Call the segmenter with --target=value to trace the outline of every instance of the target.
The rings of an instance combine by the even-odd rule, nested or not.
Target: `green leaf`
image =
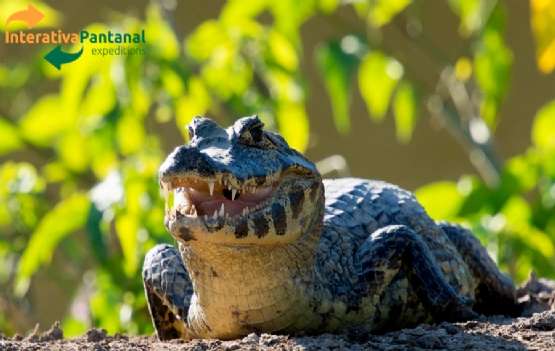
[[[452,219],[457,216],[459,210],[463,199],[457,188],[457,184],[453,182],[443,181],[429,184],[419,188],[414,192],[417,198],[431,217],[436,220],[448,219]]]
[[[87,232],[87,236],[90,242],[93,254],[97,260],[101,265],[105,265],[107,261],[107,257],[108,251],[106,244],[104,240],[102,231],[101,226],[102,217],[103,213],[92,203],[87,218],[86,226]]]
[[[268,2],[270,10],[274,18],[274,27],[280,32],[287,37],[289,41],[295,44],[299,44],[300,27],[307,19],[311,17],[317,8],[315,1],[279,0],[281,1],[272,1]]]
[[[530,161],[526,155],[517,155],[507,161],[505,168],[505,172],[513,177],[517,180],[519,187],[519,191],[527,192],[534,188],[538,181],[538,173],[537,168],[534,163]]]
[[[18,130],[10,123],[6,120],[0,116],[0,156],[16,150],[22,147],[22,142],[19,136]]]
[[[451,8],[460,18],[460,22],[459,31],[463,36],[467,37],[481,29],[485,24],[487,20],[486,16],[490,13],[491,9],[495,4],[495,2],[491,0],[449,0],[449,4]]]
[[[509,85],[511,67],[513,58],[511,50],[506,46],[501,31],[489,29],[482,36],[479,42],[478,48],[474,57],[475,76],[479,87],[483,94],[482,103],[480,107],[480,112],[482,117],[486,122],[490,128],[494,128],[496,124],[497,114],[500,105]]]
[[[335,125],[338,131],[343,134],[349,131],[350,127],[349,109],[351,90],[351,81],[359,61],[356,55],[357,48],[361,46],[359,39],[353,36],[348,36],[341,41],[333,41],[321,46],[316,49],[316,62],[324,81],[327,92],[330,97],[332,106]],[[343,48],[341,43],[346,41],[353,43],[348,49],[353,49],[347,53]]]
[[[386,56],[383,53],[374,51],[365,56],[360,66],[358,74],[359,88],[363,98],[365,101],[371,118],[379,121],[383,119],[387,111],[392,93],[399,80],[403,74],[403,66],[396,60]]]
[[[4,65],[0,65],[0,87],[10,89],[13,93],[22,87],[27,83],[29,79],[31,74],[32,66],[26,64],[22,62],[18,64],[10,64],[10,66]]]
[[[536,147],[548,151],[555,151],[555,99],[549,103],[545,105],[537,112],[532,128],[532,140]]]
[[[502,211],[502,213],[507,222],[507,229],[516,235],[518,235],[530,248],[548,258],[555,256],[555,248],[549,236],[545,233],[533,227],[530,222],[532,215],[532,211],[528,203],[522,198],[518,196],[514,196],[508,200]]]
[[[218,50],[218,55],[202,66],[201,76],[212,93],[219,96],[223,100],[229,99],[233,95],[242,95],[251,86],[253,66],[248,62],[231,47],[223,47]]]
[[[85,123],[90,124],[86,126],[93,129],[100,122],[101,118],[112,110],[116,102],[116,93],[114,85],[108,73],[97,75],[95,79],[91,82],[91,86],[86,93],[86,95],[82,98],[79,113],[87,119]]]
[[[168,93],[171,97],[176,98],[180,97],[184,91],[184,83],[181,76],[175,71],[171,69],[165,67],[161,69],[161,78],[164,91]]]
[[[88,330],[87,325],[84,321],[71,317],[66,317],[63,321],[62,326],[64,337],[76,337],[83,334]]]
[[[399,86],[393,102],[393,108],[395,117],[397,138],[401,142],[406,143],[410,141],[416,123],[417,115],[417,105],[416,94],[411,84],[405,81],[402,81]]]
[[[82,193],[76,193],[61,201],[49,212],[41,219],[35,230],[32,234],[28,244],[20,260],[16,277],[16,293],[20,296],[26,292],[30,278],[37,270],[41,265],[49,263],[59,242],[76,230],[81,228],[85,225],[90,205],[90,203],[87,195]]]
[[[380,27],[390,22],[393,18],[396,15],[405,9],[411,2],[411,0],[375,0],[369,2],[370,6],[368,14],[368,20],[373,26]]]

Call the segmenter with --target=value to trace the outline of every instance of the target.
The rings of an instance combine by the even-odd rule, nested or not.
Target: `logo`
[[[9,16],[6,22],[7,27],[10,22],[17,21],[22,21],[26,23],[29,29],[33,28],[37,24],[44,18],[44,14],[34,7],[33,5],[29,4],[27,9],[16,12]]]
[[[108,30],[101,32],[92,32],[85,30],[78,32],[66,32],[61,29],[46,31],[40,31],[26,32],[21,30],[12,32],[8,31],[8,26],[13,22],[23,22],[27,25],[27,29],[33,29],[45,16],[42,12],[30,4],[26,8],[13,13],[6,19],[6,30],[4,34],[4,43],[16,45],[39,45],[44,44],[48,45],[52,44],[57,45],[43,57],[44,59],[57,69],[61,70],[63,64],[68,64],[75,61],[81,57],[85,48],[85,43],[89,47],[91,55],[109,56],[144,55],[144,47],[146,43],[145,33],[144,29],[139,32],[132,33],[126,32],[115,32]],[[76,52],[67,52],[62,49],[62,45],[77,44],[82,44],[80,49]],[[117,44],[114,48],[113,44]]]

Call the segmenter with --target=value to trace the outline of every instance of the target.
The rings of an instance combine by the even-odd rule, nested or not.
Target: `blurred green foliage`
[[[399,141],[408,143],[424,105],[446,120],[455,115],[454,133],[467,136],[471,156],[491,143],[500,105],[509,86],[512,54],[504,42],[504,10],[502,2],[450,0],[449,5],[460,20],[460,35],[469,42],[468,55],[444,64],[447,90],[466,89],[479,95],[476,111],[470,118],[463,111],[472,108],[473,100],[462,107],[457,94],[444,94],[421,84],[403,62],[386,48],[377,35],[400,16],[412,16],[413,0],[340,2],[336,0],[282,1],[257,0],[248,2],[231,0],[224,5],[218,18],[206,20],[185,38],[178,38],[171,24],[171,12],[154,3],[148,7],[144,21],[121,13],[106,24],[90,24],[89,31],[111,28],[130,31],[145,29],[148,40],[145,56],[93,56],[86,50],[80,59],[58,71],[40,58],[50,48],[42,48],[34,60],[0,66],[0,90],[2,95],[0,123],[0,155],[5,161],[0,166],[0,287],[11,301],[23,301],[35,277],[46,272],[57,256],[63,267],[56,279],[76,281],[71,297],[73,302],[63,323],[67,335],[77,334],[92,324],[114,332],[146,333],[151,331],[141,281],[141,263],[146,251],[158,242],[171,241],[163,226],[163,205],[156,180],[157,169],[163,157],[161,136],[168,130],[177,130],[187,139],[185,126],[194,115],[209,114],[229,123],[237,117],[258,113],[269,128],[279,130],[291,145],[302,151],[308,146],[310,129],[305,106],[308,93],[302,68],[303,44],[299,28],[315,15],[331,16],[345,7],[352,8],[365,27],[340,38],[331,38],[317,47],[314,60],[330,98],[336,128],[342,133],[350,133],[350,100],[357,86],[372,120],[380,122],[391,112],[394,117]],[[519,282],[533,269],[545,276],[555,277],[555,101],[538,111],[532,132],[533,143],[526,152],[494,170],[493,183],[472,175],[463,175],[458,182],[437,182],[418,189],[417,196],[435,218],[468,223],[499,261]],[[8,308],[0,313],[0,331],[13,332],[14,325]],[[36,6],[51,13],[52,25],[62,16],[39,2]],[[81,304],[87,306],[85,315],[75,312]],[[15,9],[3,5],[0,10],[3,15]],[[454,82],[446,79],[452,70]]]

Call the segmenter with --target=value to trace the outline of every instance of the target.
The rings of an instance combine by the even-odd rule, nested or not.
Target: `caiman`
[[[385,182],[351,178],[323,180],[314,164],[290,146],[279,134],[265,130],[258,116],[240,118],[226,130],[208,118],[197,117],[188,125],[189,143],[176,148],[160,166],[159,181],[166,198],[165,225],[177,243],[177,247],[161,243],[146,254],[143,269],[143,279],[150,312],[158,337],[163,340],[177,338],[209,338],[232,339],[254,332],[309,334],[346,331],[352,328],[364,332],[378,332],[411,326],[423,322],[471,320],[481,314],[503,314],[516,308],[515,289],[511,280],[501,273],[485,249],[470,231],[458,225],[432,220],[411,192]]]

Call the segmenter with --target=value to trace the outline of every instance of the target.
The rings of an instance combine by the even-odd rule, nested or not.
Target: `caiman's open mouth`
[[[166,198],[167,210],[177,212],[191,219],[202,218],[205,222],[216,219],[235,220],[270,205],[272,196],[280,182],[280,176],[265,177],[264,181],[253,179],[242,183],[230,174],[222,174],[211,178],[207,178],[194,175],[186,175],[174,178],[168,182],[162,183]]]

